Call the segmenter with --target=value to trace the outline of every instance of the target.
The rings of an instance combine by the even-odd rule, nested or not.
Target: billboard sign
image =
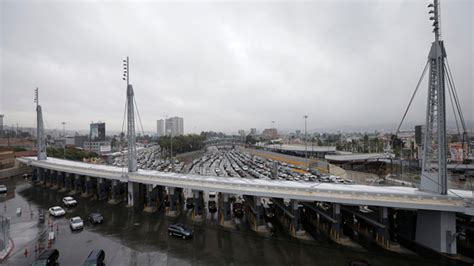
[[[456,162],[462,162],[463,160],[463,147],[462,143],[451,143],[450,145],[450,149],[451,161]]]

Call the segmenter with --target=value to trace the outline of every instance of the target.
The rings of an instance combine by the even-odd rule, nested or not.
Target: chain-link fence
[[[6,217],[2,216],[0,216],[0,253],[3,252],[7,251],[9,249],[10,241],[9,242],[10,236],[10,219]]]

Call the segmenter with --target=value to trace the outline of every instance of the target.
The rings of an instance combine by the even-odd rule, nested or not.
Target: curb
[[[8,257],[13,250],[14,248],[14,243],[12,239],[10,238],[9,237],[10,244],[11,244],[8,251],[4,254],[6,255],[0,256],[0,263],[4,261],[7,257],[8,259]]]

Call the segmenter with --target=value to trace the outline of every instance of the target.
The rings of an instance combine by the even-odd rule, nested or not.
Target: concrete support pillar
[[[144,209],[145,212],[156,212],[157,210],[157,195],[158,187],[154,188],[152,184],[147,184],[146,187],[146,201],[147,199],[146,205]]]
[[[65,178],[65,180],[64,191],[68,191],[72,190],[74,186],[73,183],[74,174],[66,173]]]
[[[450,254],[457,254],[456,231],[456,214],[453,212],[431,211],[425,210],[418,210],[417,215],[416,234],[415,241],[421,245],[434,250],[438,252]]]
[[[290,203],[290,210],[293,216],[292,220],[291,218],[290,228],[290,232],[291,232],[293,236],[296,236],[297,232],[301,231],[301,225],[300,212],[298,206],[298,201],[294,200],[291,200]]]
[[[112,180],[111,191],[111,196],[108,202],[110,204],[117,204],[121,202],[122,200],[121,194],[121,190],[122,190],[120,181],[116,180]]]
[[[338,222],[334,223],[331,223],[331,226],[330,237],[338,241],[341,235],[341,207],[339,203],[332,203],[332,218],[336,220]]]
[[[378,221],[386,227],[384,228],[377,227],[376,237],[376,241],[383,246],[387,247],[388,249],[389,245],[389,225],[388,212],[388,208],[386,207],[379,207],[378,210]]]
[[[264,209],[261,201],[261,197],[254,196],[254,201],[256,212],[257,210],[256,217],[256,221],[257,227],[265,225],[264,213]]]
[[[93,189],[93,184],[92,177],[86,175],[84,185],[84,190],[81,196],[84,197],[89,197],[93,195],[92,191]]]
[[[66,190],[66,176],[69,175],[65,172],[61,172],[59,178],[58,177],[58,182],[59,192],[65,192]]]
[[[261,202],[261,198],[256,196],[252,196],[244,195],[245,202],[246,206],[247,214],[246,216],[250,225],[251,229],[257,232],[265,233],[267,230],[265,224],[264,214],[264,210],[263,206]]]
[[[80,175],[74,174],[73,186],[73,190],[70,193],[70,195],[73,195],[78,194],[82,192],[82,183]]]
[[[231,209],[230,205],[229,194],[223,193],[219,193],[219,214],[218,212],[219,218],[219,223],[223,226],[231,226],[232,224],[232,220]]]
[[[53,170],[50,170],[50,188],[53,189],[57,189],[57,180],[58,172]]]
[[[51,174],[52,174],[51,170],[47,169],[45,169],[45,174],[44,183],[45,187],[49,187],[51,184]]]
[[[57,185],[58,189],[62,189],[64,186],[65,173],[63,172],[58,172],[57,179]]]
[[[135,205],[136,204],[138,200],[139,192],[138,183],[129,181],[127,185],[127,192],[128,190],[127,197],[127,206],[131,207]]]
[[[32,170],[33,168],[32,175],[32,180],[31,178],[32,183],[34,183],[38,182],[39,178],[38,169],[40,168],[37,168],[33,167]]]
[[[193,206],[194,204],[192,216],[193,220],[202,221],[203,217],[203,208],[204,202],[203,195],[203,191],[194,190],[192,191],[193,195]]]
[[[181,204],[181,197],[182,189],[180,188],[172,187],[168,187],[169,194],[168,192],[169,206],[166,215],[174,217],[178,215],[180,210]]]
[[[96,191],[97,198],[98,200],[102,200],[106,198],[106,183],[104,179],[105,178],[97,178],[97,193]]]

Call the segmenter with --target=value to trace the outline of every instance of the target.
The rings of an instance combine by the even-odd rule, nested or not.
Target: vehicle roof
[[[74,220],[81,219],[82,221],[81,217],[77,216],[76,217],[72,217],[71,220]]]
[[[57,209],[59,208],[60,209],[63,209],[59,206],[54,206],[50,208]]]
[[[101,249],[95,249],[91,251],[88,256],[86,260],[86,261],[90,259],[94,259],[98,257],[101,252],[103,252],[105,255],[105,252]]]
[[[171,226],[181,227],[185,227],[184,224],[180,223],[175,223],[177,224],[172,224]]]
[[[65,199],[74,199],[74,198],[70,196],[66,196],[66,197],[63,198]]]

